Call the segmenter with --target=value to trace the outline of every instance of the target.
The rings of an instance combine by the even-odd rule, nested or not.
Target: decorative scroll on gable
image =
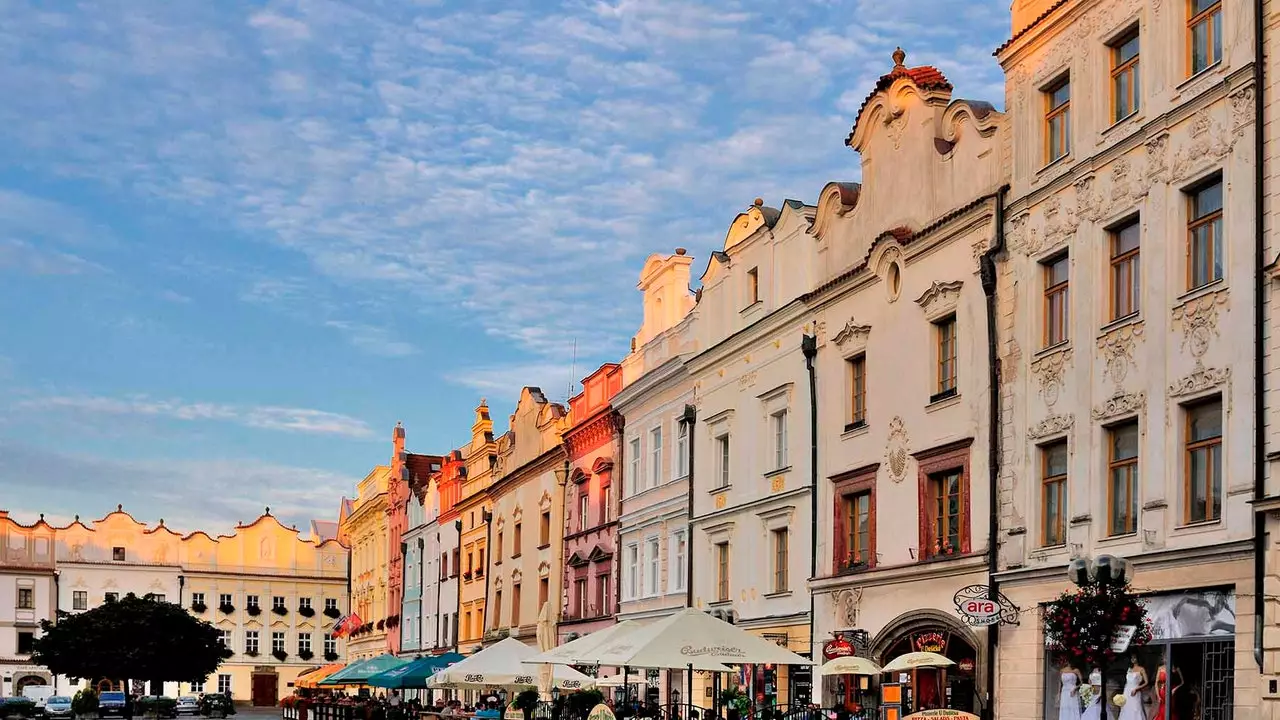
[[[958,280],[947,282],[935,282],[915,301],[922,308],[928,320],[937,320],[956,311],[963,282]]]
[[[865,349],[871,329],[871,325],[859,325],[851,316],[843,327],[832,339],[837,346],[843,350],[850,352]]]

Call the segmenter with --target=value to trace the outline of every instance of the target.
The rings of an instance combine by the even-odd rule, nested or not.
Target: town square
[[[767,6],[751,0],[509,0],[48,3],[0,2],[0,712],[0,717],[238,717],[290,720],[434,720],[452,716],[525,720],[1280,720],[1280,196],[1270,191],[1280,175],[1280,7],[1267,0],[826,1]]]

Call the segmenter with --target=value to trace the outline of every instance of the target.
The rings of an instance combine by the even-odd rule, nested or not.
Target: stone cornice
[[[665,361],[657,367],[645,373],[623,388],[612,399],[612,407],[624,416],[636,405],[648,400],[650,396],[672,381],[681,379],[681,372],[686,369],[688,355],[676,355]],[[691,386],[693,381],[685,371],[683,377]]]
[[[758,343],[765,343],[771,335],[785,328],[788,324],[801,321],[810,310],[798,299],[794,299],[755,322],[737,331],[715,345],[689,359],[690,374],[696,376],[709,370],[713,365],[724,361]],[[795,350],[799,350],[799,343],[797,338]]]

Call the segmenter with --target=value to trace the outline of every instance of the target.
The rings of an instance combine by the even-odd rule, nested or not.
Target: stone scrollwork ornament
[[[890,421],[888,442],[885,456],[891,479],[895,482],[901,482],[905,479],[909,457],[909,440],[903,420],[900,416],[896,416]]]

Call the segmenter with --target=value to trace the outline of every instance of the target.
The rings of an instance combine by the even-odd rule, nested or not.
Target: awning
[[[388,654],[384,654],[373,658],[351,664],[347,668],[327,677],[317,684],[321,687],[328,687],[348,685],[364,685],[368,679],[372,676],[409,663],[411,661]]]
[[[427,656],[416,659],[406,664],[372,676],[367,680],[367,684],[374,687],[403,689],[428,688],[427,680],[436,673],[463,660],[465,657],[453,651],[437,656]]]
[[[321,667],[310,670],[305,673],[301,674],[295,682],[295,687],[302,688],[315,688],[318,682],[340,671],[346,667],[346,663],[332,663]]]

